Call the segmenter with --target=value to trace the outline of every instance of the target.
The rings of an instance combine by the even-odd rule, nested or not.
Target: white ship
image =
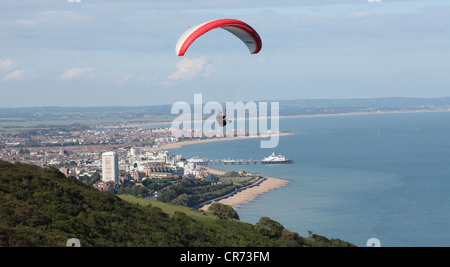
[[[267,157],[262,160],[261,161],[262,164],[288,164],[293,163],[293,160],[288,159],[287,160],[285,156],[279,155],[275,155],[274,151],[270,156]]]

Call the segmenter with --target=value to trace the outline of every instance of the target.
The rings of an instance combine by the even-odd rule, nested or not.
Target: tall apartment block
[[[107,182],[113,182],[118,183],[119,181],[119,166],[118,157],[117,153],[113,152],[107,152],[102,154],[102,181]]]

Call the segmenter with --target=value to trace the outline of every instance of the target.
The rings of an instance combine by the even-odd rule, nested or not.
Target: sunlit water
[[[171,150],[171,153],[181,154],[186,157],[201,156],[211,159],[235,158],[252,159],[262,159],[273,152],[282,154],[294,160],[294,165],[266,165],[216,166],[225,170],[244,170],[263,173],[263,175],[284,178],[291,181],[288,185],[264,194],[236,209],[242,221],[255,223],[263,216],[267,216],[281,223],[288,229],[304,236],[308,236],[308,230],[332,238],[338,238],[364,247],[369,238],[378,238],[383,246],[450,246],[450,113],[410,113],[406,114],[384,114],[285,118],[280,120],[281,130],[292,130],[296,135],[281,137],[278,147],[274,149],[260,149],[260,139],[242,140],[199,144]]]

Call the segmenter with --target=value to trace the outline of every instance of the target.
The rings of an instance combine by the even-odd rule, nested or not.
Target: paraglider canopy
[[[244,61],[248,61],[247,53],[241,44],[241,41],[247,47],[250,54],[258,54],[262,48],[262,41],[258,33],[249,25],[242,21],[234,19],[220,19],[203,23],[189,28],[178,39],[175,49],[177,56],[184,56],[188,49],[193,45],[191,49],[187,54],[187,61],[191,57],[196,61],[192,61],[200,68],[206,67],[207,71],[201,75],[206,78],[202,81],[220,81],[205,87],[209,90],[216,92],[220,92],[222,99],[224,94],[229,94],[238,87],[233,84],[233,81],[238,81],[238,78],[243,76],[243,70],[248,69],[243,67]],[[233,121],[227,119],[226,114],[219,113],[216,117],[217,122],[222,128]],[[210,32],[216,29],[222,29],[232,34],[232,36],[223,31]],[[233,52],[234,45],[238,46],[237,54]],[[216,52],[210,56],[206,57],[205,54],[210,53],[211,50]],[[217,38],[221,34],[226,35],[225,39]],[[204,66],[207,60],[212,60],[211,65],[208,61],[208,66]],[[214,73],[214,78],[209,80],[210,73]],[[206,35],[201,40],[197,41],[202,35]]]
[[[191,44],[198,38],[204,34],[214,29],[221,28],[231,33],[240,39],[248,48],[251,54],[256,54],[260,51],[262,47],[262,43],[261,39],[259,35],[251,26],[246,23],[239,20],[231,19],[221,19],[204,23],[194,26],[190,28],[182,34],[178,41],[176,45],[175,51],[178,56],[184,56],[184,55]]]

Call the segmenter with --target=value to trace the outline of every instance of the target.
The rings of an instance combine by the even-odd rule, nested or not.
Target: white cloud
[[[63,80],[82,79],[90,79],[94,78],[95,75],[93,73],[94,69],[92,68],[73,68],[69,70],[68,70],[62,74],[58,77],[58,80]]]
[[[188,58],[184,58],[180,61],[176,63],[177,71],[171,75],[167,76],[167,78],[174,81],[181,80],[191,80],[199,76],[209,77],[214,71],[214,67],[211,65],[207,65],[207,57],[201,57],[199,58],[190,59]]]
[[[31,79],[37,76],[37,72],[33,70],[29,69],[19,69],[12,72],[5,75],[4,75],[2,80],[7,81],[12,81],[10,80],[18,81],[22,81]]]
[[[3,61],[1,59],[0,62],[0,71],[8,71],[12,69],[16,64],[16,63],[11,60],[11,59],[7,59]]]
[[[93,68],[81,68],[75,67],[68,70],[61,74],[57,79],[58,80],[66,81],[73,80],[82,80],[89,81],[94,80],[98,82],[103,82],[120,84],[124,84],[134,80],[134,75],[129,73],[117,71],[115,72],[104,72],[98,71]]]
[[[123,77],[119,80],[119,83],[124,83],[128,82],[133,75],[131,74],[129,74]]]

